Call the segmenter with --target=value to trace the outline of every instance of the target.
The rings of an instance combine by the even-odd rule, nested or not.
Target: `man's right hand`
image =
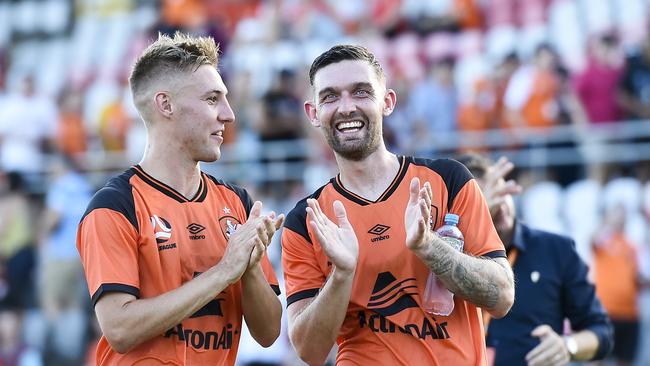
[[[505,197],[511,194],[517,194],[522,191],[522,187],[518,185],[516,181],[512,180],[505,181],[505,177],[514,169],[514,164],[504,157],[501,157],[497,162],[490,167],[481,179],[482,182],[481,187],[491,214],[494,214],[505,201]]]
[[[253,268],[260,262],[272,240],[273,236],[277,230],[279,230],[282,225],[284,221],[284,214],[280,214],[276,219],[276,215],[274,211],[271,211],[268,216],[264,217],[262,221],[267,231],[263,231],[263,229],[258,229],[258,233],[260,236],[260,238],[268,239],[262,244],[257,244],[253,249],[250,257],[248,267],[247,265],[247,270]]]
[[[238,280],[251,263],[251,256],[256,246],[258,252],[263,252],[270,242],[275,231],[276,225],[281,225],[283,218],[282,214],[274,224],[269,216],[261,216],[262,202],[256,201],[252,208],[248,219],[243,225],[239,226],[231,236],[222,259],[219,264],[226,267],[230,284]],[[258,262],[260,258],[255,258]]]
[[[332,222],[322,211],[316,199],[307,199],[308,206],[306,209],[311,227],[326,255],[338,271],[347,274],[354,273],[357,264],[358,254],[358,243],[356,235],[347,217],[343,204],[339,201],[333,202],[333,209],[338,221],[338,225]]]

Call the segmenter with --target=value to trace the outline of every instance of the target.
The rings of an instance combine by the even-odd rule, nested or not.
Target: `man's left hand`
[[[410,194],[409,200],[405,212],[406,244],[410,250],[417,251],[425,248],[433,241],[434,235],[430,225],[431,215],[431,202],[432,190],[429,182],[426,182],[421,188],[419,179],[417,177],[412,179],[409,190]]]
[[[284,215],[280,214],[277,218],[275,212],[273,211],[268,215],[262,218],[261,218],[264,225],[264,229],[258,229],[258,236],[260,237],[261,241],[255,245],[252,251],[247,268],[247,271],[255,267],[260,262],[272,240],[275,233],[282,225],[284,221]]]
[[[540,339],[540,344],[530,351],[525,358],[529,366],[560,366],[567,365],[570,360],[570,355],[565,345],[563,337],[559,335],[548,325],[544,324],[537,327],[531,332],[531,335]]]

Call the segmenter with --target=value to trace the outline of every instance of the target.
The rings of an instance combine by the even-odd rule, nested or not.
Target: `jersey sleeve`
[[[130,221],[122,213],[106,208],[98,208],[90,212],[83,218],[78,230],[77,239],[77,247],[79,251],[92,300],[93,307],[102,295],[108,292],[124,292],[139,297],[140,291],[138,261],[138,233]]]
[[[326,277],[319,267],[312,243],[307,240],[304,236],[285,226],[282,236],[282,261],[284,273],[287,299],[287,306],[297,301],[315,296],[326,281]]]
[[[497,233],[490,215],[488,206],[478,185],[474,179],[470,179],[465,183],[456,196],[451,207],[450,213],[458,214],[460,217],[458,226],[464,236],[464,251],[469,254],[477,256],[485,256],[494,258],[499,257],[506,257],[504,246]]]

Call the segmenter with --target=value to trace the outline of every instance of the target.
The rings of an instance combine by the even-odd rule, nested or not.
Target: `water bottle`
[[[454,309],[453,293],[446,288],[442,281],[439,280],[433,272],[430,272],[423,297],[423,307],[428,313],[436,315],[448,316]],[[462,233],[457,226],[459,220],[459,216],[455,214],[447,213],[444,219],[445,224],[436,231],[441,238],[455,249],[462,252],[464,245],[464,238]]]

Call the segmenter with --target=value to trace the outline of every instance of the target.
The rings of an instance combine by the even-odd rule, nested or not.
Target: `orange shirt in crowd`
[[[131,126],[131,120],[120,100],[107,106],[102,112],[100,116],[99,128],[99,132],[105,149],[109,151],[123,151],[126,147],[126,141],[128,132]]]
[[[522,115],[526,123],[526,127],[536,127],[538,128],[551,126],[557,124],[557,112],[556,97],[559,87],[559,85],[555,75],[550,72],[537,71],[535,74],[531,93],[522,110]]]
[[[85,152],[87,148],[87,135],[80,113],[62,113],[60,119],[56,134],[56,143],[61,152],[70,156]]]
[[[404,214],[409,197],[409,185],[412,177],[419,177],[421,182],[430,182],[433,191],[431,227],[435,229],[442,225],[446,212],[460,215],[459,227],[465,238],[465,252],[474,256],[505,257],[505,251],[493,225],[487,205],[477,184],[467,169],[456,161],[444,159],[434,160],[406,157],[400,157],[400,170],[392,183],[376,201],[369,201],[345,189],[337,176],[312,195],[328,217],[334,218],[332,204],[336,199],[342,202],[358,238],[359,250],[358,262],[346,315],[337,340],[339,348],[336,360],[338,365],[487,365],[487,360],[481,310],[471,303],[455,297],[455,308],[449,316],[433,316],[423,311],[421,296],[424,290],[430,270],[405,244]],[[319,289],[323,286],[332,267],[307,222],[305,198],[288,214],[282,238],[283,262],[288,306],[297,301],[317,296]]]
[[[483,22],[482,17],[481,10],[478,5],[476,0],[454,0],[454,4],[455,12],[459,19],[459,23],[463,29],[480,29]]]
[[[480,79],[475,82],[471,99],[459,106],[458,115],[458,126],[461,131],[480,131],[493,128],[492,124],[494,123],[496,103],[496,91],[494,86],[486,79]]]
[[[161,14],[165,24],[177,27],[191,27],[196,25],[205,19],[206,6],[204,0],[163,0],[162,5]]]
[[[638,292],[637,277],[637,255],[635,247],[625,237],[623,233],[618,233],[594,246],[594,263],[596,290],[599,298],[612,319],[619,320],[636,320],[638,316],[637,301]]]

